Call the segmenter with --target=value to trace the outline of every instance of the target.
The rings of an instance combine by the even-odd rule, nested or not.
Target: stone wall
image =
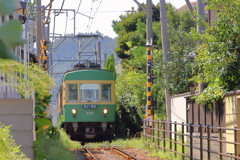
[[[35,129],[34,120],[33,113],[34,115],[33,106],[33,100],[31,99],[0,99],[0,122],[5,125],[7,126],[12,125],[10,128],[10,134],[14,137],[15,141],[18,146],[21,145],[20,149],[26,156],[32,160],[34,159],[33,150],[33,141],[35,138]]]

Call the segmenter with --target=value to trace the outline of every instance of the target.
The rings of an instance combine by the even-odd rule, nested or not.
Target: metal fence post
[[[223,150],[222,143],[222,138],[223,140],[222,134],[222,130],[223,129],[219,128],[219,135],[220,143],[219,141],[220,148],[219,149],[221,154]],[[224,159],[223,158],[222,154],[221,156],[220,154],[220,160]],[[221,127],[221,126],[220,125],[220,127]]]
[[[207,148],[208,152],[207,150],[208,154],[208,159],[210,160],[211,155],[210,150],[211,149],[210,146],[210,125],[207,125],[207,138],[208,136],[207,141]]]
[[[177,124],[175,123],[177,123],[175,120],[174,125],[174,150],[177,151],[177,142],[176,144],[177,140]],[[175,156],[177,156],[177,154],[175,151]]]
[[[193,125],[192,127],[193,123],[190,123],[190,159],[192,160],[193,158]]]
[[[169,132],[170,144],[169,142],[170,146],[170,149],[172,149],[172,141],[171,143],[172,139],[172,121],[170,121],[169,126]]]
[[[182,150],[182,154],[185,154],[185,146],[183,144],[185,143],[184,140],[184,122],[182,122]],[[186,156],[182,155],[182,159],[184,159],[184,157]]]
[[[147,139],[149,139],[150,126],[149,120],[147,120]]]
[[[163,123],[163,130],[164,128],[163,133],[163,142],[164,152],[166,151],[165,147],[166,149],[166,140],[165,142],[166,134],[165,136],[166,132],[165,134],[166,130],[165,120]]]
[[[158,120],[157,124],[158,128],[158,133],[157,131],[158,135],[158,146],[160,146],[160,122]]]
[[[150,121],[152,121],[152,125],[151,130],[152,141],[155,142],[155,136],[154,138],[155,132],[155,124],[154,126],[155,122],[154,124],[153,120]]]
[[[202,125],[201,123],[199,127],[200,133],[200,159],[202,160],[203,158],[203,149],[202,151],[203,147],[203,141],[202,137],[203,139],[202,130]]]
[[[234,127],[234,150],[235,154],[234,152],[235,156],[239,156],[237,154],[237,143],[236,145],[237,141],[237,129],[236,131],[237,127]],[[234,159],[237,160],[237,158]]]

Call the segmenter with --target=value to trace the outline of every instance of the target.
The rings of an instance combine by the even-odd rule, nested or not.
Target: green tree
[[[1,63],[0,64],[0,68],[1,74],[5,76],[8,80],[5,82],[0,82],[0,84],[4,84],[12,86],[17,89],[17,90],[24,98],[28,98],[32,92],[33,90],[38,93],[38,98],[42,99],[46,96],[50,96],[50,89],[54,87],[55,85],[54,80],[45,72],[39,66],[35,64],[30,64],[28,67],[23,64],[13,60],[8,60],[0,59]]]
[[[107,70],[111,71],[112,73],[116,74],[115,64],[114,59],[114,55],[112,54],[107,58],[106,63],[104,69]]]
[[[46,96],[50,95],[50,89],[54,87],[54,81],[38,66],[33,64],[27,65],[19,61],[13,61],[18,59],[13,53],[13,49],[17,46],[25,42],[22,38],[22,29],[19,22],[15,20],[11,20],[3,23],[0,27],[0,70],[2,75],[6,77],[6,82],[0,82],[2,84],[10,85],[16,88],[21,95],[26,98],[30,96],[32,90],[38,93],[40,99]],[[12,14],[15,9],[15,7],[12,1],[0,1],[0,15]],[[8,60],[13,59],[15,60]]]
[[[191,28],[197,25],[189,12],[178,12],[171,4],[167,4],[167,17],[169,41],[169,46],[170,60],[167,62],[163,62],[162,53],[162,41],[160,29],[161,28],[159,20],[159,4],[153,6],[153,10],[157,10],[157,12],[152,12],[155,14],[153,20],[152,26],[153,30],[153,45],[152,49],[153,55],[153,62],[155,65],[153,68],[153,74],[156,78],[153,83],[152,88],[152,96],[155,103],[155,114],[164,119],[165,108],[164,89],[167,88],[171,91],[171,94],[177,94],[187,92],[189,91],[189,87],[194,85],[193,82],[189,82],[188,79],[192,77],[192,66],[193,60],[188,58],[187,55],[195,49],[195,42],[189,34]],[[146,31],[145,12],[138,10],[142,13],[129,14],[121,17],[121,22],[113,22],[114,29],[119,36],[117,44],[118,48],[116,50],[118,56],[122,59],[121,67],[123,71],[121,73],[118,77],[117,83],[122,84],[123,79],[119,79],[123,73],[125,78],[132,75],[125,73],[134,72],[138,73],[137,76],[142,76],[141,78],[143,83],[139,86],[133,85],[134,88],[131,87],[131,94],[128,93],[130,99],[134,98],[133,102],[139,102],[133,104],[124,102],[124,99],[119,99],[121,104],[131,104],[128,106],[137,106],[140,114],[145,113],[146,95],[146,82],[147,84],[146,75]],[[163,80],[164,75],[163,68],[163,63],[166,63],[168,70],[169,83],[165,84]],[[118,87],[116,92],[124,97],[125,97],[124,93],[129,89]],[[131,30],[124,29],[124,25],[128,26],[127,24],[134,24]],[[139,91],[144,95],[139,96],[138,92],[134,92],[134,90]],[[134,77],[133,80],[136,79],[140,80],[140,77]],[[130,83],[125,86],[130,86]],[[119,56],[124,54],[124,56]]]
[[[15,47],[23,43],[24,41],[22,38],[22,29],[20,23],[16,20],[11,20],[9,21],[4,23],[0,25],[0,58],[9,59],[18,59],[16,58],[18,57],[14,56],[13,51],[14,47]],[[14,12],[15,8],[15,6],[13,2],[11,1],[7,1],[1,0],[0,3],[0,15],[6,15],[11,14]]]
[[[11,135],[10,134],[10,129],[8,129],[12,126],[5,126],[0,123],[0,159],[3,160],[8,160],[12,159],[17,160],[29,160],[20,150],[20,146],[16,146],[15,142]]]
[[[208,9],[216,10],[216,14],[217,20],[211,22],[211,25],[206,24],[206,22],[200,22],[205,26],[206,30],[203,34],[196,33],[196,30],[192,30],[191,33],[195,39],[200,42],[197,46],[196,51],[197,55],[195,59],[195,64],[197,69],[196,73],[197,75],[193,77],[193,81],[206,84],[207,86],[201,94],[196,97],[197,103],[201,103],[205,104],[213,102],[218,100],[224,97],[225,93],[232,90],[239,89],[240,85],[240,74],[239,70],[240,66],[240,49],[240,24],[239,20],[240,16],[240,12],[238,9],[240,6],[240,1],[235,1],[231,0],[227,1],[221,0],[212,0],[208,2]]]

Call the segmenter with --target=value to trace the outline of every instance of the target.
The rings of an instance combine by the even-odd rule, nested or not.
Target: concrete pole
[[[204,19],[205,19],[204,5],[203,0],[197,0],[197,11],[201,18]],[[203,30],[205,30],[203,26],[199,24],[197,26],[197,30],[200,34]],[[199,93],[203,92],[204,88],[204,85],[201,83],[199,83]]]
[[[147,25],[146,28],[146,34],[147,44],[149,41],[152,46],[152,0],[147,0],[146,4],[147,4],[146,20]]]
[[[203,0],[197,0],[197,11],[201,18],[204,19],[205,19],[204,5]],[[204,29],[205,30],[203,26],[199,24],[197,26],[197,31],[201,33]]]
[[[153,77],[152,74],[152,0],[147,0],[146,5],[147,3],[146,21],[146,38],[147,44],[146,42],[147,52],[147,103],[146,108],[147,106],[147,111],[146,115],[149,120],[154,120],[154,116],[152,104],[152,94],[151,89]],[[153,123],[151,121],[149,124],[149,127],[152,127]]]
[[[40,64],[40,55],[41,49],[40,40],[42,39],[42,35],[41,26],[42,26],[41,22],[42,24],[41,19],[42,18],[41,14],[42,16],[41,11],[41,0],[36,0],[36,12],[37,10],[36,15],[36,46],[37,50],[35,51],[37,51],[36,56],[37,54],[37,58]]]
[[[167,84],[168,82],[168,78],[167,73],[168,71],[166,66],[166,62],[169,61],[168,44],[168,37],[167,28],[166,11],[166,5],[165,0],[160,0],[160,14],[161,24],[162,42],[163,60],[164,67],[163,65],[164,71],[164,83]],[[170,122],[171,120],[171,111],[170,94],[169,92],[166,88],[165,90],[165,94],[166,108],[167,122]],[[167,126],[169,126],[168,124]]]
[[[193,8],[189,0],[185,0],[187,4],[191,14],[193,17],[194,19],[195,17],[193,14]]]

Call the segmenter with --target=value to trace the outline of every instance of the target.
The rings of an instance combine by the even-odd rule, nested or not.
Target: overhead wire
[[[64,35],[66,35],[67,24],[68,18],[68,11],[66,11],[66,20],[65,27],[65,31]]]
[[[90,21],[91,17],[90,19],[92,13],[93,5],[94,0],[92,0],[91,8],[89,17],[87,26],[86,33],[87,33],[89,27]]]
[[[60,11],[56,14],[54,14],[54,18],[53,31],[53,35],[52,44],[54,40],[55,28],[55,19],[57,15],[58,17],[61,12],[64,5],[65,0],[63,0]]]
[[[60,11],[54,16],[59,16],[60,12],[61,13],[65,0],[63,0]]]
[[[79,9],[81,4],[82,0],[80,0],[77,10],[75,13],[74,17],[69,20],[75,19],[74,18],[78,12]]]
[[[46,19],[44,23],[44,24],[48,24],[49,22],[48,21],[50,17],[52,6],[52,4],[53,0],[51,0],[49,4],[48,14]]]
[[[102,0],[101,0],[94,14],[90,23],[90,25],[88,29],[88,30],[87,34],[89,32],[92,24],[92,22],[100,6],[102,2]]]

